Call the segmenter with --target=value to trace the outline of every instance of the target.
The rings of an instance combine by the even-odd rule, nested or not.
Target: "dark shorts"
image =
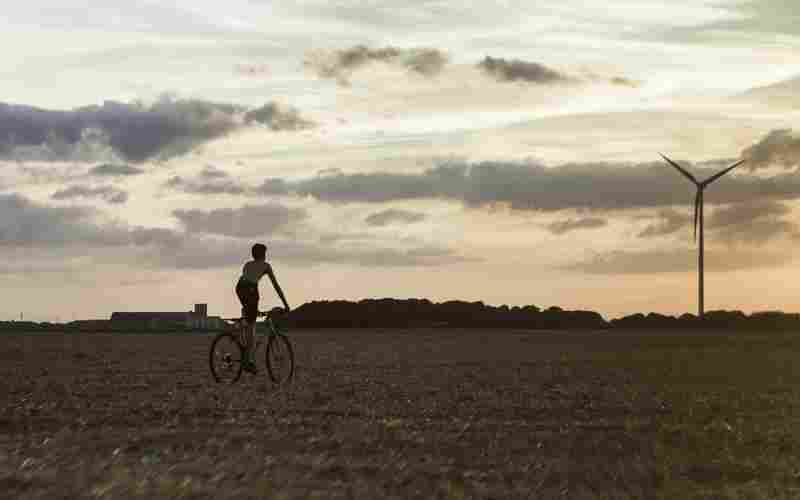
[[[242,305],[242,317],[246,319],[251,324],[255,322],[257,318],[259,298],[258,285],[241,280],[237,282],[236,289],[236,293]]]

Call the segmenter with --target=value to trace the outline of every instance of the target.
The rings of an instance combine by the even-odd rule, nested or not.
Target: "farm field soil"
[[[292,332],[297,368],[292,386],[277,388],[268,381],[261,358],[259,375],[244,374],[236,386],[214,384],[208,369],[208,349],[213,336],[202,334],[0,334],[0,498],[299,498],[644,498],[800,498],[799,369],[800,335],[669,332],[534,332],[479,330],[324,330]]]

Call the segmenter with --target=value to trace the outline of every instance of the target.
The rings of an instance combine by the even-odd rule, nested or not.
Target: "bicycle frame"
[[[276,336],[279,334],[272,319],[268,313],[259,312],[259,316],[266,318],[260,322],[256,321],[256,326],[253,339],[254,341],[253,352],[257,352],[261,345],[265,343],[270,336]],[[238,342],[243,342],[245,333],[246,324],[243,318],[224,318],[224,320],[232,324],[238,331],[240,337]],[[266,329],[259,329],[258,325],[267,325]]]

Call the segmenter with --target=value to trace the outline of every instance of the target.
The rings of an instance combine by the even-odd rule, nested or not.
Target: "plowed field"
[[[214,384],[207,365],[209,334],[2,334],[0,343],[0,497],[17,498],[367,498],[674,498],[686,498],[750,484],[765,494],[770,486],[786,491],[798,483],[789,472],[796,463],[796,432],[783,425],[785,451],[775,448],[767,458],[783,462],[745,465],[748,445],[730,434],[745,426],[720,394],[733,387],[745,368],[734,363],[712,368],[721,345],[743,359],[757,347],[787,354],[786,368],[798,341],[786,336],[778,347],[756,336],[746,340],[708,335],[702,340],[686,335],[601,332],[401,331],[336,331],[292,332],[297,368],[292,386],[277,388],[268,381],[261,358],[259,375],[244,374],[235,387]],[[773,408],[790,408],[795,400],[791,370],[781,382],[784,392]],[[791,414],[752,413],[750,418],[769,426],[790,422]],[[742,388],[738,416],[745,418],[755,395]],[[761,437],[770,444],[768,429],[751,428],[741,439]],[[720,440],[730,440],[726,462],[719,466]],[[716,409],[705,404],[710,398],[719,397]]]

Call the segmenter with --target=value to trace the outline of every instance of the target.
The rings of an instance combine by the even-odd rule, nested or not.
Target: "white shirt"
[[[251,283],[258,284],[261,277],[271,269],[269,262],[263,261],[252,260],[245,263],[243,267],[241,279]]]

